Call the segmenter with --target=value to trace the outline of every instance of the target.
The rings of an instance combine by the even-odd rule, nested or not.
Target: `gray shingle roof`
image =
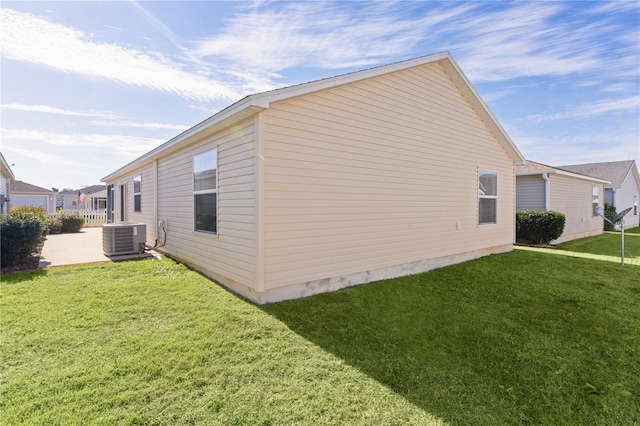
[[[634,165],[634,160],[630,160],[626,161],[594,163],[556,166],[557,168],[598,178],[609,181],[613,187],[620,187],[622,184],[629,171]]]
[[[22,192],[29,193],[45,193],[49,194],[54,192],[53,191],[34,185],[18,180],[14,180],[10,182],[11,193],[18,193]]]

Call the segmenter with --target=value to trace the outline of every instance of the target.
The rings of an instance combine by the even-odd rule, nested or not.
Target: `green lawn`
[[[640,268],[521,250],[422,274],[355,287],[338,292],[259,308],[243,301],[194,272],[169,260],[147,260],[13,274],[2,277],[0,323],[2,332],[0,406],[2,424],[353,424],[458,424],[481,425],[512,424],[547,424],[632,425],[640,422]]]
[[[581,253],[587,253],[620,257],[621,241],[621,237],[620,232],[605,232],[604,234],[592,237],[584,238],[556,245],[556,249]],[[624,246],[625,254],[625,258],[631,260],[640,259],[640,227],[625,230]]]

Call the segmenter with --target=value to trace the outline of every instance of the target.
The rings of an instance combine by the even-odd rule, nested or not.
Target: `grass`
[[[621,239],[620,232],[605,232],[604,234],[592,237],[584,238],[560,244],[555,247],[559,250],[568,251],[579,253],[587,253],[599,255],[604,255],[620,257]],[[640,227],[625,230],[624,248],[625,250],[625,258],[629,260],[640,260]]]
[[[548,424],[633,425],[640,421],[640,268],[519,250],[425,273],[259,308],[232,295],[196,273],[169,260],[148,260],[4,275],[1,290],[2,355],[0,400],[3,424],[421,424]]]

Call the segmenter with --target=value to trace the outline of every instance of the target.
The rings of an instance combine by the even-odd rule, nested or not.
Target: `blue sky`
[[[51,2],[1,2],[1,150],[18,179],[43,187],[74,188],[95,184],[106,175],[246,95],[447,50],[451,53],[508,134],[528,159],[552,165],[633,159],[640,163],[640,1],[421,2],[221,2],[187,1]]]

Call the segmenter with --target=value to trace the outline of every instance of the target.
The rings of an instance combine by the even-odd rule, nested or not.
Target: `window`
[[[634,195],[633,201],[633,205],[634,215],[638,215],[638,196],[636,195]]]
[[[497,173],[491,171],[479,170],[478,187],[478,216],[479,224],[493,224],[497,223]]]
[[[141,176],[138,176],[133,179],[134,193],[134,212],[141,212]]]
[[[215,233],[217,232],[217,150],[211,150],[193,158],[193,183],[195,231],[201,231]]]
[[[592,191],[592,214],[593,218],[598,216],[597,211],[598,213],[599,199],[599,187],[595,186],[593,186]]]

